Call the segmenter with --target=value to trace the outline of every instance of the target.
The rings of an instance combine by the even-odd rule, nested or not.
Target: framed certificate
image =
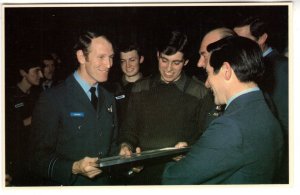
[[[123,164],[140,161],[144,160],[157,158],[162,157],[168,157],[168,156],[172,157],[186,153],[190,150],[190,147],[178,148],[171,147],[169,148],[165,148],[152,150],[144,151],[138,154],[137,153],[133,153],[131,156],[119,156],[121,155],[109,157],[100,159],[99,162],[99,167],[101,168],[106,167]]]

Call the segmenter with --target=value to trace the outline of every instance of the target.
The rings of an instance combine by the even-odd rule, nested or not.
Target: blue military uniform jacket
[[[93,107],[89,99],[79,84],[75,79],[72,74],[65,82],[54,88],[48,90],[42,94],[36,106],[33,116],[33,144],[32,151],[33,155],[32,159],[31,168],[37,172],[41,176],[55,182],[60,185],[107,185],[108,178],[105,172],[101,173],[96,179],[89,179],[80,175],[72,175],[72,168],[73,163],[85,157],[105,157],[110,155],[116,148],[115,142],[117,134],[117,125],[116,112],[114,97],[99,85],[97,90],[99,92],[97,112]]]
[[[283,139],[281,130],[278,122],[269,109],[264,99],[263,94],[259,91],[247,93],[238,97],[231,102],[223,115],[211,122],[208,128],[199,139],[192,147],[191,151],[181,161],[168,164],[163,175],[163,184],[261,184],[272,183],[275,173],[279,168],[283,145]]]

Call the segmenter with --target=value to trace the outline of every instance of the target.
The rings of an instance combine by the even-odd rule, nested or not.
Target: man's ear
[[[141,65],[144,61],[144,56],[140,56],[139,62]]]
[[[184,61],[184,66],[186,66],[188,64],[189,60],[188,59]]]
[[[80,64],[85,64],[86,60],[85,56],[82,50],[78,50],[76,53],[77,59]]]
[[[229,63],[228,62],[224,62],[222,66],[222,69],[225,80],[230,80],[230,79],[232,76],[232,71],[233,71]]]
[[[257,42],[260,46],[265,44],[267,40],[268,36],[267,32],[266,34],[265,32],[264,34],[260,36]]]
[[[20,69],[19,72],[22,77],[25,77],[27,75],[26,71],[25,71],[22,69]]]
[[[158,50],[157,53],[157,58],[159,61],[160,54]]]

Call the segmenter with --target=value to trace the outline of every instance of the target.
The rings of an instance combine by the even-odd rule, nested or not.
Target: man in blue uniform
[[[97,163],[101,158],[110,155],[114,148],[114,143],[116,136],[116,112],[114,97],[103,88],[100,83],[106,81],[108,76],[109,71],[112,65],[114,52],[112,44],[105,35],[87,31],[79,37],[75,49],[77,59],[79,63],[78,69],[61,84],[42,93],[34,111],[33,118],[33,126],[32,157],[31,167],[35,172],[55,185],[109,185],[109,178],[106,170],[101,170],[97,167]]]

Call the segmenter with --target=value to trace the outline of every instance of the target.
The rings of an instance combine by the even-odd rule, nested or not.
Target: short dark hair
[[[53,60],[54,62],[54,66],[56,62],[55,59],[50,55],[52,54],[48,53],[44,52],[46,53],[42,53],[40,59],[41,67],[44,68],[45,68],[45,65],[43,61],[46,60]]]
[[[218,73],[224,62],[228,62],[231,66],[237,77],[241,82],[248,82],[252,81],[257,83],[259,82],[264,72],[264,65],[262,61],[262,54],[260,49],[257,43],[247,38],[236,36],[231,36],[222,39],[211,44],[207,46],[207,51],[211,53],[210,60],[210,64],[214,69],[214,73]]]
[[[17,60],[17,62],[16,60],[17,66],[19,70],[23,70],[28,73],[31,68],[39,67],[42,68],[42,65],[39,60],[37,56],[33,54],[28,54],[27,56]]]
[[[183,53],[185,59],[188,59],[188,40],[187,35],[179,31],[175,30],[176,31],[172,31],[171,33],[161,40],[158,46],[158,52],[167,55],[172,55],[176,53],[176,52],[180,52]]]
[[[108,41],[110,42],[106,35],[103,34],[99,32],[93,31],[85,31],[79,36],[77,41],[75,45],[74,46],[75,54],[78,50],[82,50],[85,56],[86,57],[87,57],[89,52],[89,48],[93,39],[100,37],[102,37]]]
[[[139,56],[142,56],[143,54],[141,49],[139,45],[136,41],[124,41],[119,44],[119,49],[118,47],[119,52],[125,52],[123,53],[129,52],[135,50],[136,50]]]
[[[238,22],[235,26],[236,27],[241,27],[249,25],[250,27],[250,32],[252,36],[253,36],[258,40],[260,36],[261,36],[265,33],[267,33],[267,23],[260,18],[261,17],[255,16],[249,16],[245,18],[244,18]]]

